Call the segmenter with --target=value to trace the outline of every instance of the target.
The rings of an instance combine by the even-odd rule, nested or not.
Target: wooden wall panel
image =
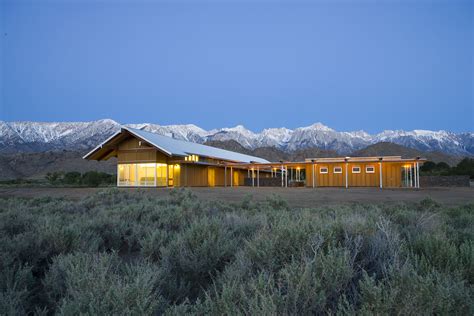
[[[327,163],[323,164],[316,164],[316,168],[315,172],[316,178],[316,187],[341,187],[345,186],[345,168],[344,164],[338,163]],[[321,174],[319,169],[324,167],[328,168],[328,174]],[[334,173],[334,167],[342,167],[342,173],[338,174],[339,173]]]
[[[128,162],[132,163],[137,163],[144,162],[142,163],[151,162],[156,162],[157,160],[157,151],[153,149],[146,150],[134,151],[118,151],[117,156],[119,163],[123,163]]]
[[[379,165],[378,161],[373,163],[348,163],[348,183],[349,187],[375,187],[379,186]],[[373,173],[366,173],[366,166],[373,166],[376,171]],[[360,173],[352,173],[352,167],[360,167],[361,171]]]
[[[117,157],[119,162],[129,162],[131,163],[150,162],[167,163],[168,159],[167,155],[161,152],[156,150],[155,147],[151,146],[144,142],[142,142],[141,147],[139,143],[140,140],[133,137],[131,137],[118,144],[118,148]]]
[[[401,172],[402,164],[400,163],[382,163],[383,167],[382,166],[383,178],[383,187],[392,188],[401,187]]]
[[[208,186],[208,168],[209,167],[195,164],[182,164],[181,167],[180,178],[180,182],[181,186]]]

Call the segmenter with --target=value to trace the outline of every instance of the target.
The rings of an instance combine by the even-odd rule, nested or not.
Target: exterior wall
[[[206,166],[195,164],[181,164],[180,181],[180,186],[184,187],[193,186],[208,186],[209,183],[208,178],[208,167]]]
[[[348,187],[380,187],[380,166],[379,162],[367,162],[361,163],[349,162],[347,169]],[[346,163],[317,163],[314,170],[316,187],[345,187],[346,167]],[[392,188],[401,187],[401,173],[402,163],[382,162],[382,168],[383,188]],[[312,187],[313,183],[313,176],[312,165],[306,165],[306,187]],[[373,166],[376,171],[373,173],[366,173],[366,166]],[[320,174],[320,167],[328,167],[328,174]],[[342,167],[342,173],[338,174],[334,174],[334,167]],[[360,173],[352,173],[352,167],[360,167]]]
[[[134,162],[152,162],[167,163],[167,157],[164,153],[159,152],[153,147],[149,146],[142,142],[141,147],[139,144],[139,140],[135,138],[131,138],[122,142],[118,145],[117,158],[119,163]]]
[[[322,164],[316,164],[315,169],[315,174],[316,186],[321,187],[345,187],[345,164],[341,163],[324,163]],[[334,167],[338,167],[342,168],[342,173],[334,173]],[[328,168],[328,174],[321,174],[320,172],[321,168]],[[312,186],[312,181],[311,184]]]
[[[349,187],[378,187],[380,184],[380,173],[379,175],[380,169],[378,162],[372,162],[370,163],[348,163],[348,183]],[[369,166],[374,167],[374,173],[367,173],[365,168]],[[352,167],[360,167],[361,173],[352,173]]]
[[[383,187],[386,188],[394,188],[401,187],[401,172],[402,164],[400,163],[382,163],[383,183]]]
[[[420,176],[420,187],[470,187],[470,178],[468,175],[464,176],[463,175],[459,176],[442,176],[435,175],[431,176]]]

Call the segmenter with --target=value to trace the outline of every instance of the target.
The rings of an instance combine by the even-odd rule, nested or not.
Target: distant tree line
[[[435,163],[431,161],[426,161],[420,168],[421,174],[424,175],[469,175],[471,179],[474,179],[474,159],[470,158],[465,158],[456,165],[457,166],[451,167],[446,163],[444,162]]]
[[[86,186],[95,187],[103,185],[111,185],[116,183],[116,177],[115,175],[102,172],[93,171],[89,171],[84,173],[75,171],[71,172],[57,172],[47,173],[46,179],[50,184],[55,185],[69,185]]]

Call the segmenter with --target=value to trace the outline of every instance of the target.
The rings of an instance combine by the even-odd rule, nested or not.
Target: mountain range
[[[456,156],[474,156],[474,132],[456,133],[442,130],[438,131],[418,130],[409,131],[397,130],[387,130],[377,134],[370,134],[363,131],[341,132],[330,128],[320,123],[294,129],[282,128],[268,128],[258,133],[251,131],[240,125],[234,127],[206,130],[192,124],[180,125],[162,125],[147,123],[141,124],[124,124],[128,126],[138,128],[179,139],[201,143],[223,142],[234,141],[247,150],[253,150],[264,147],[276,149],[289,152],[311,148],[335,152],[341,155],[346,155],[378,143],[392,143],[424,152],[439,152]],[[104,119],[90,122],[10,122],[0,121],[0,153],[17,153],[40,152],[55,150],[74,150],[83,152],[92,148],[120,129],[121,124],[111,119]]]

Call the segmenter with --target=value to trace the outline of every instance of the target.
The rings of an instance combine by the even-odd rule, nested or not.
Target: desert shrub
[[[173,278],[172,283],[183,284],[188,288],[184,293],[183,290],[177,291],[170,290],[167,295],[175,300],[183,299],[187,296],[191,299],[196,299],[200,291],[208,286],[216,272],[221,271],[233,258],[238,246],[238,241],[232,233],[231,227],[226,227],[222,222],[217,219],[201,218],[190,224],[190,226],[176,235],[162,251],[162,264],[165,268],[169,277]]]
[[[410,263],[406,263],[399,269],[394,269],[390,271],[386,279],[378,281],[376,279],[365,274],[364,278],[360,283],[360,300],[361,304],[358,312],[362,314],[392,314],[415,315],[419,314],[466,315],[472,313],[472,290],[466,288],[463,281],[435,271],[430,272],[424,275],[417,273],[416,268]]]
[[[374,205],[358,203],[347,205],[320,206],[306,209],[293,208],[275,195],[261,202],[248,198],[238,204],[222,201],[200,201],[190,190],[172,190],[168,198],[156,198],[139,190],[132,192],[111,188],[77,201],[49,197],[37,199],[0,198],[0,313],[21,314],[237,314],[472,314],[473,307],[474,253],[474,204],[448,208],[429,199],[416,203]]]
[[[75,184],[77,185],[81,183],[81,173],[79,172],[68,172],[64,174],[63,181],[65,184],[69,184],[73,185]]]
[[[157,280],[160,276],[160,271],[155,267],[145,262],[131,265],[123,264],[116,253],[106,254],[88,254],[79,253],[55,258],[44,281],[45,288],[49,294],[49,303],[61,314],[121,314],[153,314],[161,308],[164,301],[160,296],[157,286]]]

